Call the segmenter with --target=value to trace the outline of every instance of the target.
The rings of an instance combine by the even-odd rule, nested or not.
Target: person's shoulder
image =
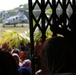
[[[23,67],[23,66],[19,68],[18,71],[21,72],[25,70],[31,72],[31,70],[27,67]]]
[[[23,73],[28,75],[32,75],[32,71],[27,67],[20,67],[18,70],[18,71],[21,75]]]

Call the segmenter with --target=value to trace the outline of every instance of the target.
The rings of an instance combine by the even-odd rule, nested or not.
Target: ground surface
[[[28,30],[29,30],[29,24],[24,24],[24,25],[23,28],[21,24],[17,24],[15,28],[14,25],[5,25],[5,26],[4,28],[2,24],[0,24],[0,37],[4,31],[9,30],[16,30],[18,32],[22,33]]]

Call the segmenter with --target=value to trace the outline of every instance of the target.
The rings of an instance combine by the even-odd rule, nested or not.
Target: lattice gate
[[[65,16],[64,15],[65,19],[65,20],[61,25],[63,29],[68,29],[69,25],[68,26],[68,21],[72,13],[74,13],[76,8],[76,0],[34,0],[34,3],[33,0],[29,0],[29,19],[30,29],[30,33],[31,47],[31,54],[33,57],[34,53],[34,33],[36,28],[38,27],[42,34],[42,36],[43,42],[45,40],[46,36],[45,34],[48,27],[49,25],[51,27],[55,21],[56,21],[61,17],[59,16],[63,13]],[[36,5],[38,5],[40,12],[40,14],[38,18],[36,20],[36,17],[35,17],[33,12],[35,8]],[[52,8],[52,13],[50,13],[49,18],[46,13],[46,12],[48,5],[50,8],[51,10]],[[35,63],[33,62],[34,60],[33,58],[32,61],[33,65],[32,63],[32,69],[33,73],[32,74],[34,75],[35,69]],[[34,26],[33,24],[33,20],[36,22]],[[56,35],[56,33],[53,34]],[[39,23],[40,22],[42,23]]]

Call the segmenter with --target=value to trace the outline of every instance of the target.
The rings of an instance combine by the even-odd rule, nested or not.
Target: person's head
[[[4,42],[2,45],[2,51],[7,51],[9,46],[8,43]]]
[[[27,68],[31,69],[31,60],[30,59],[26,59],[23,61],[23,65],[21,66],[29,67]]]
[[[54,38],[49,38],[51,39],[47,40],[43,47],[42,59],[41,60],[42,62],[41,67],[42,65],[42,70],[44,73],[44,75],[50,75],[52,72],[53,74],[60,73],[75,72],[76,70],[76,61],[75,63],[76,58],[76,54],[74,54],[70,44],[66,39],[63,38],[65,37],[52,37]]]
[[[13,53],[12,55],[14,58],[19,69],[19,63],[20,59],[18,54],[17,53]]]
[[[19,71],[19,75],[32,75],[32,73],[30,69],[26,67],[21,67],[17,70]]]
[[[13,48],[9,47],[7,52],[11,53],[12,49]]]
[[[12,50],[11,53],[17,53],[19,55],[20,52],[19,49],[16,48]]]
[[[18,75],[18,71],[16,63],[14,59],[10,53],[2,51],[0,51],[0,75],[6,75],[4,74],[9,75]]]

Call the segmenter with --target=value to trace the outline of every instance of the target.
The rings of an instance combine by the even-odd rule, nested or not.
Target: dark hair
[[[48,74],[49,75],[52,73],[54,74],[55,73],[65,73],[76,72],[76,53],[75,55],[71,47],[71,46],[67,40],[63,37],[57,37],[59,36],[51,38],[46,42],[46,43],[43,49],[43,55],[44,53],[43,57],[44,55],[44,61],[42,62],[45,62],[45,67],[46,71]]]
[[[4,74],[9,75],[18,75],[17,66],[15,60],[10,53],[2,51],[0,51],[0,75],[6,75]]]
[[[14,49],[13,48],[12,53],[17,53],[19,56],[20,52],[19,49]]]

